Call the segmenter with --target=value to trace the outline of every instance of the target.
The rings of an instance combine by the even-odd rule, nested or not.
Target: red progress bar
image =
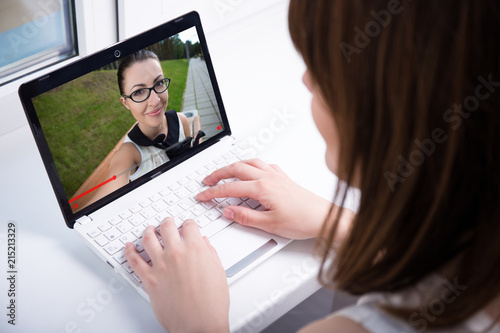
[[[74,198],[70,200],[69,199],[69,203],[71,203],[76,200],[86,195],[104,185],[112,181],[117,179],[116,175],[114,175],[114,176],[100,184],[90,189]]]

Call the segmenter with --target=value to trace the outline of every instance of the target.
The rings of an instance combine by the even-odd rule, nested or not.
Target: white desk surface
[[[25,126],[0,137],[0,306],[0,332],[164,332],[163,328],[157,323],[149,303],[127,285],[122,285],[118,276],[89,249],[76,233],[66,227],[29,128]],[[305,67],[294,49],[288,36],[285,10],[279,9],[263,16],[258,24],[242,24],[236,34],[221,30],[207,37],[223,98],[234,135],[240,138],[254,137],[253,143],[264,159],[279,165],[298,183],[326,198],[332,198],[335,180],[324,164],[324,144],[314,125],[310,112],[310,95],[300,81]],[[320,288],[316,278],[318,265],[312,256],[314,240],[294,242],[230,286],[231,305],[229,317],[232,332],[256,332],[264,328]],[[17,224],[17,314],[15,327],[7,324],[7,224],[11,220]],[[278,118],[277,114],[289,114],[288,118]],[[8,112],[23,112],[20,108]]]

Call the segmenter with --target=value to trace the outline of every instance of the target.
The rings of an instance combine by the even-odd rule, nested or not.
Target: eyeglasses
[[[168,88],[170,83],[170,79],[168,78],[164,78],[156,83],[153,87],[149,88],[141,88],[137,90],[136,90],[129,95],[122,95],[123,97],[128,98],[137,103],[140,103],[146,101],[150,96],[152,90],[153,90],[158,94],[165,92]]]

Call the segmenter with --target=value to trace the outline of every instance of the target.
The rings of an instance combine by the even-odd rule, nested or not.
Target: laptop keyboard
[[[120,265],[128,272],[130,276],[137,284],[141,284],[141,280],[133,271],[124,254],[124,247],[127,242],[134,243],[140,256],[151,265],[150,259],[142,246],[142,234],[148,226],[153,225],[158,229],[163,219],[167,217],[174,217],[178,229],[186,219],[193,219],[199,225],[202,236],[210,237],[233,223],[222,215],[223,209],[230,205],[238,205],[258,210],[264,210],[258,201],[247,198],[219,198],[206,202],[198,202],[195,198],[196,194],[208,188],[203,183],[203,179],[213,171],[224,166],[249,157],[245,150],[248,145],[244,142],[239,144],[235,144],[230,151],[200,167],[195,171],[175,180],[157,193],[153,193],[148,197],[142,199],[125,211],[120,213],[87,232],[88,236],[95,242],[109,255],[113,257],[112,266]],[[239,180],[235,178],[219,181],[225,183]],[[157,236],[161,242],[161,238],[157,232]]]

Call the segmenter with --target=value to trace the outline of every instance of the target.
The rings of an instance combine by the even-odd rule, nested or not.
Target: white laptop
[[[142,233],[148,225],[159,226],[164,217],[173,216],[179,227],[185,219],[192,218],[198,223],[202,234],[207,236],[217,251],[231,283],[286,245],[289,240],[256,229],[244,227],[225,218],[221,211],[228,205],[243,205],[260,211],[264,208],[252,198],[222,198],[203,203],[196,202],[195,195],[206,188],[201,180],[218,168],[249,157],[245,142],[236,140],[232,135],[217,83],[199,16],[195,11],[190,13],[75,62],[61,69],[22,85],[18,91],[33,134],[67,226],[80,234],[88,246],[106,263],[127,280],[148,300],[138,275],[133,272],[124,255],[125,242],[134,242],[142,257],[149,262],[147,254],[142,247]],[[154,50],[160,59],[165,77],[174,76],[169,87],[169,109],[183,112],[193,124],[201,125],[201,133],[191,126],[192,139],[185,150],[149,172],[99,199],[92,199],[95,194],[116,180],[116,176],[103,178],[107,163],[135,121],[130,112],[121,105],[116,75],[120,60],[142,49]],[[202,138],[196,145],[194,138],[198,132]]]

